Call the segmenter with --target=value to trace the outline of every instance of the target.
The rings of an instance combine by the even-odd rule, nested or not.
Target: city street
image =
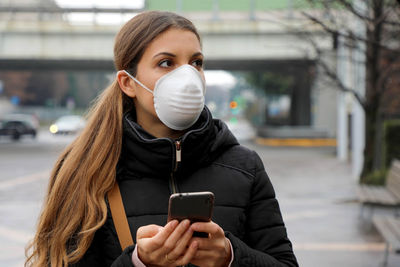
[[[277,197],[280,203],[284,219],[288,229],[288,234],[294,245],[295,252],[301,266],[314,267],[337,266],[362,267],[378,267],[382,263],[384,252],[384,244],[381,238],[367,221],[359,218],[360,205],[355,200],[356,179],[351,176],[351,166],[347,163],[338,162],[335,157],[333,148],[287,148],[263,147],[247,142],[248,146],[256,150],[260,155],[275,187]],[[49,173],[58,155],[67,144],[74,139],[70,136],[53,136],[42,130],[36,140],[25,138],[15,143],[5,138],[0,139],[0,211],[2,215],[0,219],[0,266],[10,267],[23,266],[25,244],[32,237],[46,187]],[[389,257],[389,266],[400,266],[400,255],[391,253]],[[386,210],[378,210],[377,215],[391,212]]]

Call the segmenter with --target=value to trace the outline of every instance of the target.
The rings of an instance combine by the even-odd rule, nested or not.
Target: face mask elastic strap
[[[129,73],[128,71],[124,70],[123,70],[126,74],[136,82],[142,87],[148,91],[153,94],[153,91],[148,88],[138,80]]]

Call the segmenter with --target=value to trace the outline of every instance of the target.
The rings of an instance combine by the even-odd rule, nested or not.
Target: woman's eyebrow
[[[157,57],[161,55],[173,57],[176,57],[176,55],[168,52],[161,52],[153,56],[153,58]]]
[[[193,54],[192,57],[201,56],[202,56],[204,55],[200,52],[197,52]]]
[[[176,57],[176,55],[172,53],[166,52],[160,52],[153,56],[153,58],[157,57],[161,55],[165,56]],[[193,54],[192,57],[201,56],[202,56],[204,55],[200,52],[197,52]]]

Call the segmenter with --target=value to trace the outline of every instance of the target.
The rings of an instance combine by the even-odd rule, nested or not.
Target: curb
[[[337,143],[335,138],[256,138],[256,143],[260,145],[271,146],[278,146],[299,147],[336,147]]]

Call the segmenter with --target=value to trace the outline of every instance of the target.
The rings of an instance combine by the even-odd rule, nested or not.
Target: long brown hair
[[[116,181],[116,166],[120,156],[122,141],[122,121],[123,113],[133,108],[133,101],[122,92],[116,79],[100,96],[90,110],[86,127],[73,143],[68,146],[60,156],[51,173],[47,194],[38,223],[36,235],[26,249],[27,259],[24,266],[44,266],[61,267],[79,261],[88,249],[93,239],[95,232],[105,223],[107,215],[107,209],[105,197]],[[129,69],[135,76],[137,65],[149,43],[161,33],[172,27],[192,31],[200,39],[199,35],[190,21],[176,14],[168,12],[150,11],[141,13],[133,18],[124,25],[116,36],[114,48],[114,62],[117,70]]]

